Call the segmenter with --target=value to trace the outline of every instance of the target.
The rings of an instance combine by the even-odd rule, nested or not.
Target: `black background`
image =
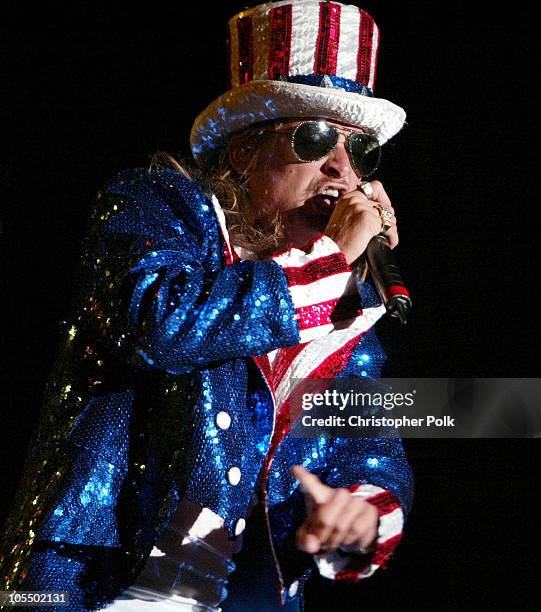
[[[536,377],[539,372],[537,354],[539,330],[535,293],[539,258],[539,201],[534,189],[537,168],[536,83],[539,75],[533,9],[521,2],[506,10],[464,2],[373,2],[364,3],[382,30],[376,94],[406,108],[409,124],[384,150],[384,162],[377,178],[383,182],[397,212],[401,241],[396,253],[415,304],[407,326],[393,325],[392,375],[418,377]],[[6,289],[3,295],[6,379],[2,423],[3,504],[6,508],[19,476],[24,450],[37,415],[42,391],[58,340],[59,322],[66,314],[74,268],[91,198],[104,181],[125,167],[148,164],[150,154],[159,148],[186,155],[192,119],[215,97],[226,90],[225,33],[226,19],[246,5],[238,2],[190,4],[106,5],[24,8],[11,9],[11,26],[2,39],[4,65],[12,68],[4,82],[8,84],[1,186],[4,204]],[[537,483],[538,441],[525,440],[405,441],[416,476],[416,498],[404,538],[387,572],[353,586],[336,586],[316,580],[310,589],[306,610],[328,610],[334,604],[345,610],[410,608],[425,604],[440,610],[475,609],[483,603],[500,610],[507,594],[516,606],[533,607],[536,514],[533,495]]]

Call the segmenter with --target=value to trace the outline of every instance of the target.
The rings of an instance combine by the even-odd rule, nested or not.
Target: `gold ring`
[[[382,222],[383,231],[386,231],[392,227],[392,211],[387,208],[381,207],[380,210],[380,215]]]
[[[373,200],[374,195],[374,191],[369,181],[363,181],[358,184],[358,189],[362,191],[366,196],[369,200]]]

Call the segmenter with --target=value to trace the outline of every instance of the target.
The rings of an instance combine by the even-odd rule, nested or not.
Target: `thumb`
[[[291,469],[294,477],[300,481],[301,490],[302,490],[305,496],[309,498],[309,501],[315,504],[323,504],[328,500],[332,492],[332,488],[327,486],[321,482],[319,478],[300,465],[294,465]]]

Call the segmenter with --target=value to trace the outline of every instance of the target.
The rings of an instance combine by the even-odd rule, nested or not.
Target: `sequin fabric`
[[[316,47],[314,73],[319,74],[336,74],[340,36],[341,5],[330,3],[320,3],[320,16],[319,21],[320,25]]]
[[[237,520],[245,516],[272,427],[272,402],[256,368],[252,370],[259,382],[249,381],[249,357],[300,341],[286,278],[277,263],[242,261],[226,268],[218,222],[211,203],[193,183],[168,169],[151,173],[143,169],[124,171],[98,193],[83,251],[73,312],[65,327],[64,341],[48,387],[37,430],[30,445],[23,478],[6,525],[5,545],[2,550],[2,589],[70,585],[74,591],[73,610],[100,607],[132,583],[182,496],[197,501],[223,517],[230,535]],[[229,430],[220,430],[213,421],[220,410],[237,415]],[[233,487],[226,479],[230,468],[241,469],[241,484]],[[77,579],[77,589],[65,570],[70,564]],[[50,558],[45,576],[39,565],[47,554]]]
[[[297,549],[295,542],[295,534],[305,518],[304,505],[295,480],[291,475],[289,465],[301,464],[330,486],[348,488],[353,484],[370,483],[392,492],[399,501],[405,516],[411,508],[413,491],[413,476],[400,439],[396,437],[382,439],[333,437],[301,438],[292,434],[291,423],[295,418],[286,402],[277,415],[275,433],[279,440],[274,439],[267,459],[267,502],[269,510],[269,522],[273,537],[272,541],[277,560],[284,601],[288,599],[288,588],[294,583],[302,586],[314,569],[311,556]],[[321,378],[361,378],[376,385],[385,361],[385,354],[373,327],[368,333],[348,347],[347,362],[344,366],[340,359],[328,359],[315,375]],[[379,298],[370,283],[364,283],[361,288],[363,306],[367,308],[377,305]]]
[[[83,251],[72,315],[65,325],[64,341],[47,388],[43,409],[29,450],[23,477],[6,527],[1,563],[1,590],[69,590],[71,604],[57,608],[66,612],[101,609],[134,581],[182,498],[193,501],[223,517],[226,530],[233,539],[238,520],[246,517],[267,460],[265,487],[271,541],[283,587],[289,587],[294,579],[309,573],[314,560],[294,548],[293,539],[303,512],[297,485],[290,475],[290,465],[300,462],[334,487],[370,482],[393,491],[406,511],[411,503],[411,476],[399,440],[300,439],[289,436],[284,422],[274,420],[274,397],[253,357],[284,347],[297,347],[301,339],[286,275],[276,261],[238,261],[226,266],[218,220],[210,200],[189,180],[170,170],[131,169],[120,174],[98,193]],[[385,355],[372,331],[350,347],[350,359],[340,371],[343,376],[377,376]],[[217,415],[226,412],[231,418],[231,426],[222,427]],[[269,447],[278,434],[282,438],[269,457]],[[363,308],[375,299],[373,294],[363,296]]]
[[[350,92],[354,92],[369,97],[373,97],[373,92],[368,86],[349,79],[333,75],[328,75],[312,74],[310,75],[299,75],[284,77],[278,80],[287,82],[314,86],[327,87],[332,87]]]
[[[393,137],[405,123],[405,111],[387,100],[374,97],[374,92],[380,36],[378,27],[370,15],[358,6],[317,0],[278,0],[247,8],[231,18],[228,23],[228,60],[230,89],[206,107],[194,121],[190,138],[192,153],[201,165],[206,165],[230,134],[254,124],[275,119],[317,117],[331,119],[373,131],[381,144]]]

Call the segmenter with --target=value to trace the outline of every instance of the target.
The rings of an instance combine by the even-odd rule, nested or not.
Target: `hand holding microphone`
[[[406,318],[412,303],[397,266],[391,249],[398,244],[398,232],[393,224],[394,214],[390,201],[382,185],[377,181],[363,181],[358,186],[358,190],[343,195],[338,202],[325,230],[325,234],[332,238],[340,247],[350,265],[365,254],[375,284],[381,299],[391,316],[399,318],[402,323],[406,323]]]

